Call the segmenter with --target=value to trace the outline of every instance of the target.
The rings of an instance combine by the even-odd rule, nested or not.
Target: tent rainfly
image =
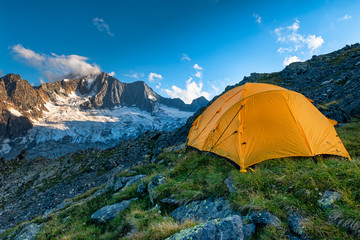
[[[187,145],[196,148],[201,151],[211,152],[229,159],[239,165],[242,172],[246,172],[246,168],[257,163],[270,159],[297,156],[314,156],[324,154],[343,156],[351,160],[349,155],[334,128],[336,121],[328,119],[311,103],[312,101],[301,94],[275,85],[258,83],[246,83],[246,84],[227,91],[212,103],[194,122],[189,132]]]

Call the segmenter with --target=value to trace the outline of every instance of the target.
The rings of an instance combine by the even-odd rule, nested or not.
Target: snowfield
[[[150,130],[172,130],[184,124],[194,112],[186,112],[173,108],[158,104],[153,113],[142,111],[136,107],[117,107],[113,109],[101,109],[81,110],[79,105],[87,100],[88,96],[82,96],[77,93],[73,93],[67,97],[58,96],[54,102],[47,102],[46,107],[49,111],[44,113],[43,118],[36,120],[32,120],[34,125],[26,137],[20,139],[16,139],[12,142],[3,142],[0,146],[0,154],[5,155],[11,153],[11,146],[16,146],[17,149],[21,148],[17,145],[23,145],[22,147],[29,148],[28,153],[31,156],[45,155],[44,156],[56,157],[75,150],[77,148],[88,148],[86,147],[100,148],[111,147],[123,139],[134,138],[140,134]],[[12,114],[16,114],[14,110]]]

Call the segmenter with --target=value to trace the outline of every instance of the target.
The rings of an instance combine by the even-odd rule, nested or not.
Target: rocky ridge
[[[327,116],[340,122],[348,122],[352,117],[359,118],[360,116],[360,44],[358,43],[350,46],[348,45],[341,49],[330,53],[312,57],[311,59],[304,62],[296,62],[292,63],[279,72],[269,73],[253,73],[234,86],[228,86],[225,91],[248,82],[257,82],[274,84],[301,93],[315,102],[315,106]]]

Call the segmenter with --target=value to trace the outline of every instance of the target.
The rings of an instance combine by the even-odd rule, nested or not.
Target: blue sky
[[[330,52],[360,41],[360,1],[351,0],[345,1],[318,0],[314,1],[252,1],[212,0],[170,0],[72,1],[36,1],[0,0],[0,74],[17,73],[34,85],[39,85],[41,81],[53,81],[61,78],[70,73],[80,75],[102,71],[110,73],[123,82],[144,81],[161,95],[168,97],[179,97],[189,103],[192,99],[202,95],[208,98],[222,92],[227,85],[237,83],[252,72],[268,72],[281,71],[289,62],[307,60],[312,56]]]

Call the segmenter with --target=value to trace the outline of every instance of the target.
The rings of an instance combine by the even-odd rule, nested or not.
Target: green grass
[[[337,157],[319,157],[316,164],[311,158],[286,158],[265,161],[253,167],[254,171],[246,173],[241,173],[229,162],[223,159],[193,150],[177,152],[165,152],[160,156],[163,164],[147,164],[134,167],[135,172],[121,172],[118,176],[128,176],[138,174],[144,174],[148,175],[142,180],[146,185],[157,173],[165,174],[167,183],[155,189],[153,193],[155,204],[165,197],[172,197],[184,203],[195,200],[211,197],[228,197],[233,207],[245,215],[251,210],[266,210],[278,216],[283,222],[281,229],[266,227],[255,233],[255,239],[286,239],[286,234],[290,231],[287,222],[287,211],[296,210],[306,218],[306,231],[312,239],[355,239],[360,236],[360,190],[359,186],[360,178],[360,120],[355,120],[351,123],[341,126],[337,130],[344,144],[352,157],[352,161]],[[185,228],[193,226],[197,223],[190,221],[181,224],[177,223],[169,216],[173,208],[161,208],[152,205],[148,196],[139,197],[136,192],[138,184],[136,184],[113,196],[113,192],[109,192],[89,201],[74,205],[44,220],[39,218],[32,221],[45,224],[37,239],[163,239]],[[113,220],[107,224],[96,224],[91,221],[91,215],[103,206],[136,197],[140,198]],[[342,193],[342,198],[333,210],[323,211],[317,206],[317,202],[326,190],[332,190]],[[229,194],[223,181],[229,176],[233,179],[238,190],[233,193]],[[98,189],[93,189],[73,200],[79,200],[92,194]],[[187,174],[195,169],[189,177]]]
[[[325,110],[329,109],[329,107],[333,105],[337,105],[343,101],[343,99],[339,100],[335,101],[336,100],[327,103],[317,104],[317,108],[323,109]]]

